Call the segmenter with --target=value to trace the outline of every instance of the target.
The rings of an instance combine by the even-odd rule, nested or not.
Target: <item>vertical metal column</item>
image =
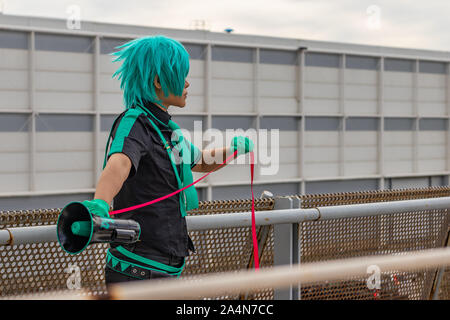
[[[384,113],[385,115],[384,108],[384,56],[380,57],[378,76],[378,113],[379,117],[378,138],[378,173],[380,176],[378,188],[381,190],[385,190],[385,183],[384,160]]]
[[[212,74],[212,47],[211,43],[208,43],[206,49],[205,66],[204,83],[204,87],[205,91],[204,93],[205,101],[204,99],[205,107],[205,111],[207,115],[207,126],[206,130],[211,128],[212,126],[211,100],[211,96]],[[205,200],[212,201],[212,188],[211,183],[209,177],[204,180],[207,184],[207,199]]]
[[[30,152],[29,159],[30,159],[29,168],[29,191],[36,191],[36,125],[36,118],[35,93],[35,32],[31,31],[29,35],[29,53],[28,57],[29,61],[29,106],[31,112],[30,115],[30,126],[29,130],[30,136],[30,144],[29,148]]]
[[[292,224],[278,224],[274,225],[273,233],[274,239],[274,266],[283,265],[295,265],[300,263],[300,243],[299,224],[296,223]],[[292,285],[286,289],[274,289],[274,300],[299,300],[301,297],[301,286],[299,282],[298,286]],[[301,207],[300,200],[296,198],[286,197],[276,198],[275,203],[274,210],[299,208]]]
[[[341,60],[339,72],[339,110],[341,121],[341,127],[339,133],[339,176],[345,176],[345,156],[346,136],[345,138],[346,132],[346,121],[345,98],[345,83],[346,79],[345,75],[346,61],[346,54],[341,54]]]
[[[446,171],[450,173],[450,63],[447,63],[446,76],[446,112],[447,129],[446,140]],[[450,184],[450,175],[447,175],[447,182],[443,182],[445,183]]]
[[[100,143],[101,121],[100,115],[99,96],[99,83],[100,65],[99,67],[100,59],[100,39],[98,35],[94,38],[93,69],[93,106],[95,114],[94,135],[94,155],[93,153],[94,168],[93,172],[94,178],[93,180],[94,188],[96,187],[97,180],[99,177],[101,170],[99,167],[100,159]]]
[[[256,139],[260,139],[259,138],[260,124],[261,119],[261,115],[259,105],[260,100],[259,97],[259,89],[260,67],[260,48],[256,47],[253,52],[254,56],[253,57],[253,110],[256,114],[256,121],[255,125],[257,134]],[[255,166],[254,179],[256,180],[260,179],[259,158],[257,154],[255,154]],[[257,140],[256,141],[257,146],[255,151],[258,151],[258,147],[259,141]]]
[[[418,142],[419,117],[418,94],[418,89],[419,61],[417,58],[415,61],[415,68],[413,78],[413,112],[414,118],[413,141],[413,167],[412,169],[413,173],[418,173],[418,147],[419,149]]]
[[[298,100],[298,112],[301,118],[297,120],[298,126],[299,136],[298,155],[299,171],[300,185],[300,194],[305,194],[305,176],[304,163],[305,127],[304,87],[305,61],[305,52],[306,48],[300,47],[297,54],[298,68],[297,76]]]

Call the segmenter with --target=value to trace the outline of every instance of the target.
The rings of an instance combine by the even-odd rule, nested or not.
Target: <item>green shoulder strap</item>
[[[116,118],[111,128],[108,138],[105,150],[105,154],[104,158],[103,169],[105,168],[107,162],[107,158],[109,153],[119,152],[122,150],[125,137],[129,135],[132,127],[139,116],[139,115],[145,113],[141,110],[135,109],[128,109],[122,118],[116,131],[115,139],[111,145],[111,150],[108,152],[110,146],[110,142],[112,137],[112,133],[115,127],[116,123],[119,118],[120,117]]]
[[[183,136],[180,128],[174,121],[170,120],[169,123],[169,127],[174,131],[178,138],[176,142],[175,147],[179,154],[182,160],[181,164],[182,182],[184,187],[193,183],[193,177],[191,169],[191,164],[194,159],[192,159],[192,154],[190,149],[192,145],[188,145],[188,142]],[[194,185],[183,191],[186,197],[186,211],[192,210],[198,208],[198,195]]]

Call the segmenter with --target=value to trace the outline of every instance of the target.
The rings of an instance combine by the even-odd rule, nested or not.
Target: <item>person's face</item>
[[[188,88],[190,84],[186,79],[184,89],[181,96],[175,96],[174,94],[170,93],[169,92],[169,96],[165,97],[160,84],[155,80],[155,85],[156,93],[159,99],[162,100],[164,106],[167,108],[170,106],[174,106],[182,108],[186,105],[187,91],[186,89]]]

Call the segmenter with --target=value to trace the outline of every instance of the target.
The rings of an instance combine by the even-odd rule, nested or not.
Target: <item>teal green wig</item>
[[[160,35],[135,39],[115,48],[121,50],[110,54],[118,57],[112,62],[123,61],[122,64],[113,75],[113,78],[117,76],[124,96],[124,104],[127,109],[140,104],[144,104],[144,101],[148,101],[161,104],[162,102],[156,94],[153,81],[157,75],[165,97],[171,93],[177,96],[181,96],[185,85],[185,80],[189,71],[189,54],[181,43],[173,39]]]

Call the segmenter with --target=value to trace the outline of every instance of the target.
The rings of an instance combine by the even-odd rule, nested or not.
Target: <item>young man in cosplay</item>
[[[109,142],[106,149],[104,169],[99,179],[93,200],[83,202],[92,214],[107,217],[111,204],[117,210],[145,203],[171,193],[193,182],[191,171],[200,172],[209,172],[217,169],[227,157],[237,150],[237,155],[244,154],[253,150],[253,143],[249,138],[241,136],[234,137],[230,147],[221,148],[201,151],[183,137],[177,124],[171,120],[171,116],[168,112],[169,106],[183,108],[186,103],[188,83],[186,79],[189,71],[189,56],[182,44],[175,40],[162,36],[151,36],[133,40],[116,48],[121,50],[112,54],[118,57],[114,61],[122,61],[122,65],[112,76],[118,76],[123,93],[126,110],[117,117],[111,129],[112,142],[108,152]],[[195,186],[191,186],[179,194],[145,207],[115,215],[118,219],[131,219],[140,223],[141,233],[137,243],[125,245],[112,244],[108,251],[105,272],[106,283],[175,276],[179,276],[183,269],[186,256],[195,249],[187,231],[185,217],[186,211],[198,208],[198,200]],[[223,160],[219,163],[212,163],[204,159],[216,159],[216,155]]]

